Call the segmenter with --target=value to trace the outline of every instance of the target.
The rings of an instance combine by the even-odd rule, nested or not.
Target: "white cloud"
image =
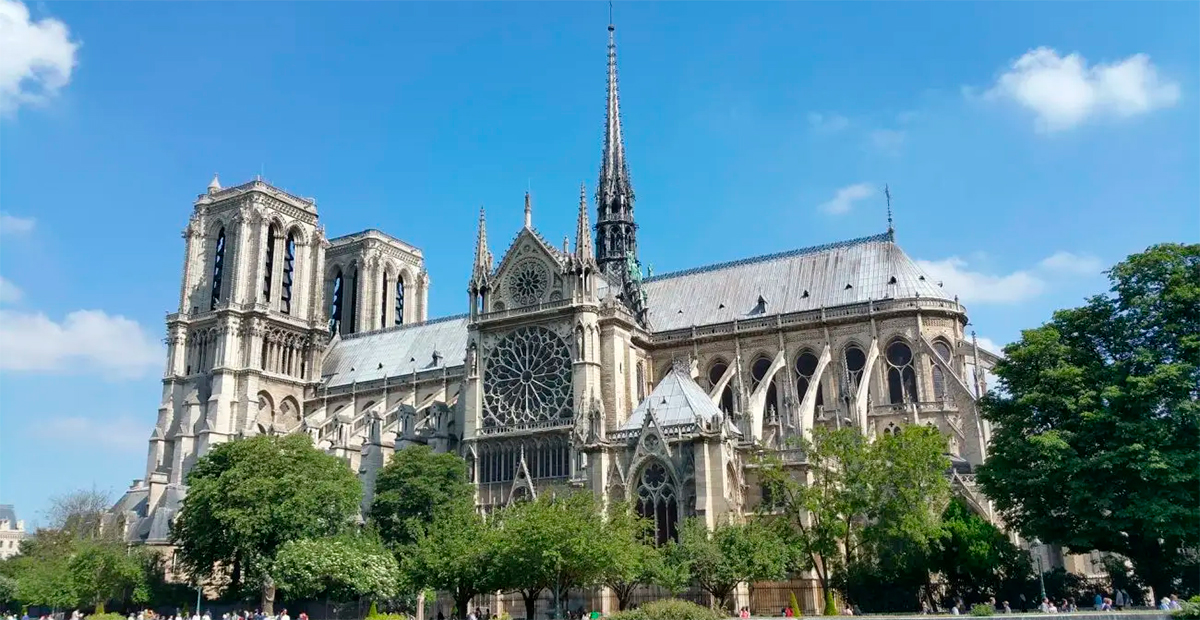
[[[898,154],[905,141],[907,136],[906,132],[902,130],[883,129],[879,129],[871,132],[868,137],[871,145],[875,150],[885,154],[892,155]]]
[[[136,322],[121,316],[111,316],[100,310],[81,310],[70,312],[60,324],[43,314],[0,310],[0,370],[38,372],[97,372],[109,378],[138,378],[163,365],[164,348]]]
[[[23,296],[22,290],[10,281],[0,276],[0,304],[13,303],[19,301]]]
[[[77,42],[71,41],[69,30],[63,22],[50,18],[33,21],[27,7],[18,0],[0,0],[0,113],[13,113],[21,104],[37,104],[53,96],[69,82],[76,60]]]
[[[16,235],[29,233],[34,229],[36,222],[33,218],[28,218],[15,216],[5,213],[0,213],[0,234],[9,235]]]
[[[1054,273],[1066,275],[1095,275],[1103,272],[1104,266],[1100,259],[1091,255],[1079,255],[1064,251],[1059,251],[1043,260],[1038,264],[1042,269]]]
[[[835,195],[831,200],[819,205],[819,209],[827,213],[835,215],[845,214],[850,211],[855,203],[872,195],[876,190],[870,185],[866,183],[860,183],[839,188]]]
[[[1173,105],[1179,100],[1181,92],[1179,84],[1159,77],[1157,70],[1146,54],[1136,54],[1109,64],[1102,63],[1089,67],[1086,60],[1076,52],[1062,57],[1053,48],[1042,47],[1029,51],[1014,62],[985,94],[985,98],[1010,100],[1034,112],[1038,131],[1053,132],[1072,128],[1092,119],[1104,116],[1130,117]]]
[[[846,129],[850,124],[849,119],[844,116],[835,113],[831,114],[824,114],[811,111],[808,115],[808,121],[811,127],[816,131],[824,133],[834,133]]]
[[[1003,356],[1003,346],[988,338],[980,336],[976,338],[980,348],[999,356]]]
[[[938,261],[917,260],[918,265],[936,282],[940,282],[947,291],[958,296],[964,303],[1016,303],[1039,295],[1045,288],[1045,283],[1037,276],[1027,271],[1018,271],[1005,275],[992,275],[970,270],[966,261],[957,256]]]
[[[148,425],[138,423],[131,418],[124,416],[109,420],[99,421],[79,416],[44,419],[33,423],[30,433],[39,438],[61,444],[106,448],[122,452],[145,450]]]

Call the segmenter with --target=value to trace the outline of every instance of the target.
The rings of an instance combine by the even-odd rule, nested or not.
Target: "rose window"
[[[516,265],[508,279],[509,295],[517,306],[528,306],[538,303],[542,298],[549,287],[550,279],[549,271],[541,261],[534,259],[528,259]]]
[[[573,413],[572,364],[568,346],[562,338],[545,327],[531,326],[518,329],[503,338],[488,355],[483,379],[485,427],[519,426],[559,419],[570,419]]]

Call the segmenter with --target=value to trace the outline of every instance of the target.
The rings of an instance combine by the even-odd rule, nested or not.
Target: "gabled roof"
[[[682,425],[695,424],[698,419],[708,422],[723,414],[717,406],[692,378],[682,369],[673,367],[646,398],[636,407],[620,430],[636,430],[641,429],[651,408],[658,424],[663,428]]]
[[[649,301],[649,319],[652,330],[657,332],[785,313],[834,307],[887,299],[924,298],[952,300],[953,296],[924,273],[895,242],[891,232],[852,240],[706,266],[647,278],[642,282]]]
[[[398,326],[377,331],[346,335],[334,343],[324,359],[322,374],[327,377],[327,386],[334,387],[381,379],[386,376],[395,377],[431,369],[461,366],[466,356],[468,315],[463,314],[432,320],[422,323]],[[435,351],[440,355],[439,361],[435,365],[433,356]]]

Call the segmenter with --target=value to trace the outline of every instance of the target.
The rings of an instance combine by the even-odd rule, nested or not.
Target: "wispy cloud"
[[[839,188],[832,199],[818,206],[820,210],[832,215],[841,215],[851,211],[855,203],[870,196],[877,191],[868,183],[859,183]]]
[[[1136,116],[1158,109],[1175,105],[1181,97],[1180,84],[1161,77],[1147,54],[1136,54],[1112,63],[1102,63],[1089,67],[1085,58],[1076,52],[1062,57],[1055,49],[1041,47],[1029,51],[1013,62],[983,95],[985,99],[1010,101],[1034,113],[1036,130],[1045,134],[1070,129],[1091,120],[1107,116],[1120,118]],[[963,92],[971,98],[976,91],[966,88]]]
[[[35,227],[36,222],[34,218],[20,217],[5,213],[0,213],[0,234],[5,235],[19,235],[31,233]]]
[[[907,138],[907,134],[904,130],[884,129],[878,129],[868,133],[868,138],[871,148],[878,152],[888,155],[898,155]]]
[[[23,293],[20,288],[7,279],[0,276],[0,304],[14,303],[22,299]]]
[[[822,133],[835,133],[844,130],[850,126],[850,122],[848,118],[839,114],[833,113],[827,114],[815,112],[810,112],[807,117],[810,127],[815,131]]]
[[[1013,304],[1037,297],[1047,290],[1052,282],[1071,277],[1096,276],[1103,271],[1103,262],[1096,256],[1059,251],[1038,262],[1034,267],[1000,274],[988,273],[972,268],[969,261],[957,256],[935,261],[917,260],[918,265],[934,280],[965,302],[991,304]]]
[[[144,450],[150,426],[125,416],[100,421],[80,416],[66,416],[68,417],[46,418],[31,422],[30,434],[58,445],[89,447],[96,447],[121,452],[131,452]]]
[[[51,18],[34,20],[26,6],[18,0],[0,0],[0,103],[0,114],[13,114],[21,105],[42,103],[68,84],[77,61],[75,56],[80,44],[71,40],[70,32],[64,22]]]
[[[99,310],[78,310],[67,314],[63,321],[57,322],[41,313],[0,310],[0,370],[45,373],[98,373],[107,378],[119,379],[138,378],[162,366],[164,358],[164,348],[138,323],[122,316],[113,316]]]

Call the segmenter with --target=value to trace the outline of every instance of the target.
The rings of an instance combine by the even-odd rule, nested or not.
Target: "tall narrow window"
[[[756,359],[752,366],[751,373],[751,390],[757,390],[766,376],[772,364],[772,360],[765,356]],[[764,415],[772,411],[778,412],[777,395],[777,390],[773,377],[767,387],[763,411]]]
[[[394,324],[399,325],[403,324],[405,287],[403,277],[397,273],[395,288],[395,313]]]
[[[380,309],[380,328],[386,328],[387,324],[388,296],[389,290],[387,274],[385,272],[382,282],[382,291],[380,297],[381,302]]]
[[[866,357],[862,349],[855,345],[851,345],[846,348],[844,353],[845,361],[845,365],[849,380],[848,388],[852,391],[856,390],[861,382],[866,362]]]
[[[913,366],[913,356],[910,348],[905,342],[897,340],[891,343],[886,350],[886,357],[888,365],[888,381],[889,401],[892,405],[918,401],[915,372]]]
[[[644,362],[639,361],[636,366],[637,398],[637,402],[640,403],[645,397],[645,371]]]
[[[935,397],[940,400],[946,398],[945,375],[943,369],[934,361],[932,375]],[[951,351],[949,345],[942,341],[938,340],[933,343],[933,347],[936,353],[941,360],[949,364],[951,360]]]
[[[265,258],[262,291],[262,301],[266,303],[270,303],[272,289],[276,240],[278,236],[278,230],[276,224],[271,224],[268,229],[266,253]]]
[[[804,398],[810,388],[811,384],[816,381],[815,407],[823,407],[823,396],[822,387],[818,377],[814,377],[819,361],[817,357],[812,351],[804,351],[797,359],[796,363],[797,381],[797,394],[800,399]]]
[[[345,320],[347,328],[345,333],[356,333],[356,326],[357,312],[359,272],[358,267],[354,266],[351,271],[351,277],[348,284],[349,288],[349,302],[347,310],[349,315]]]
[[[718,384],[728,369],[728,364],[722,360],[718,360],[711,365],[708,374],[710,392]],[[728,414],[733,412],[733,390],[727,383],[722,392],[718,405],[722,412]]]
[[[296,246],[294,233],[289,233],[286,240],[285,246],[284,265],[282,277],[282,290],[280,308],[281,312],[285,314],[290,314],[292,300]]]
[[[678,503],[675,486],[669,473],[661,462],[654,460],[643,470],[637,488],[637,513],[654,525],[654,540],[657,545],[663,545],[669,540],[677,540]]]
[[[210,310],[215,309],[220,300],[222,288],[223,266],[226,242],[225,230],[222,226],[218,233],[214,257],[212,277],[212,287],[210,299]]]
[[[342,273],[339,268],[336,272],[333,282],[332,299],[332,303],[330,311],[330,331],[331,335],[335,335],[339,333],[342,319],[343,302],[345,282]]]

